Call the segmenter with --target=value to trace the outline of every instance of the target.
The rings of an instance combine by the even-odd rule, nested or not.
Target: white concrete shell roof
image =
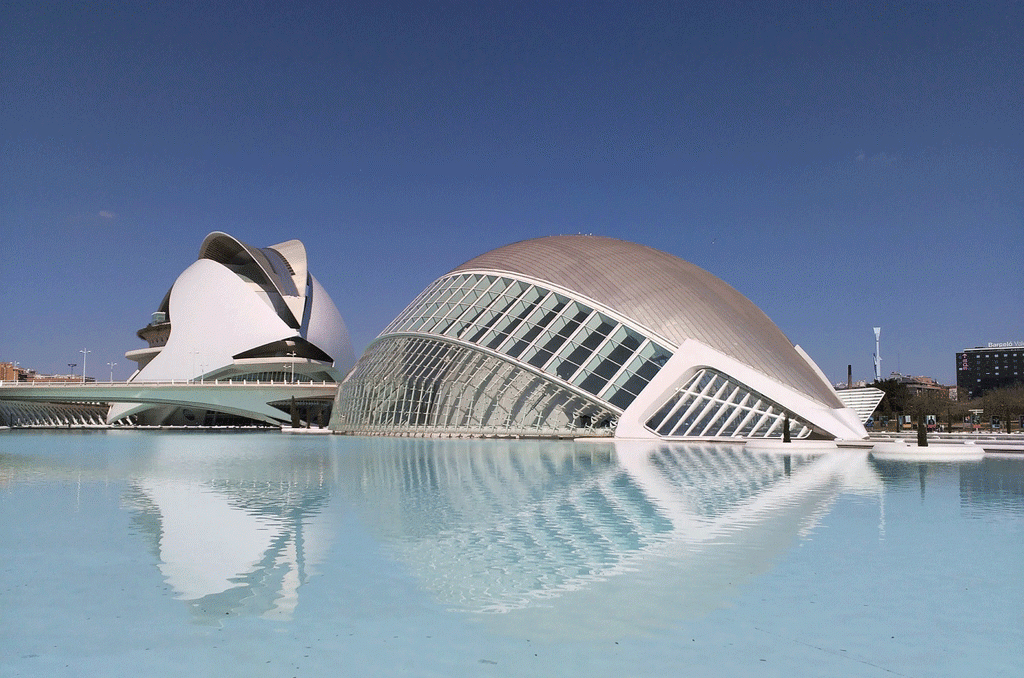
[[[247,261],[256,266],[263,276],[255,281],[260,284],[271,285],[284,300],[292,314],[290,325],[297,327],[302,318],[307,276],[307,257],[304,245],[299,240],[292,240],[265,248],[256,248],[223,232],[213,232],[206,237],[200,247],[198,259],[209,259],[225,265],[240,261]]]
[[[843,408],[830,385],[779,329],[756,305],[729,285],[703,269],[670,254],[648,247],[608,237],[581,235],[565,235],[526,240],[498,248],[467,261],[451,272],[478,272],[507,273],[555,286],[608,308],[676,348],[692,338],[804,394],[830,408]]]
[[[166,313],[170,331],[163,346],[128,352],[127,357],[145,354],[130,382],[159,382],[201,379],[236,378],[240,375],[288,371],[293,376],[304,372],[313,379],[341,378],[356,361],[345,324],[329,294],[308,271],[306,249],[300,241],[292,240],[265,248],[256,248],[222,232],[213,232],[203,240],[197,261],[180,274],[159,308]],[[112,420],[146,408],[147,404],[113,404],[108,419]]]

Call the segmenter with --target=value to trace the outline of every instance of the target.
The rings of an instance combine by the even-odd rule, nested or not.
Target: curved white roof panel
[[[304,296],[305,284],[303,279],[300,290],[294,277],[294,269],[281,251],[274,248],[256,248],[222,232],[213,232],[206,237],[200,247],[198,259],[208,259],[227,266],[245,267],[247,276],[261,286],[270,286],[283,298]],[[305,268],[305,251],[299,242],[303,268]],[[292,318],[292,325],[296,327],[301,319],[301,312],[298,318]],[[296,315],[293,309],[289,309],[292,314]]]

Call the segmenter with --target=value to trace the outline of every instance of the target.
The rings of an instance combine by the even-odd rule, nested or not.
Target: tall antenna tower
[[[881,381],[881,368],[880,345],[880,335],[881,327],[873,327],[876,345],[874,356],[873,355],[874,361],[875,381]]]

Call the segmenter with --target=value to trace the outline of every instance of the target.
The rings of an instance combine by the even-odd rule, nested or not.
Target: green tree
[[[911,395],[905,385],[895,378],[877,380],[870,385],[881,390],[885,394],[876,409],[893,420],[900,415],[906,413],[907,405]]]
[[[960,411],[966,411],[966,407],[949,399],[948,394],[944,391],[934,391],[928,390],[909,397],[906,406],[908,412],[914,417],[917,422],[921,422],[925,415],[935,415],[937,419],[936,423],[946,422],[947,430],[951,430],[954,419],[959,419],[963,416]]]
[[[1017,384],[1010,387],[995,389],[986,393],[985,395],[973,402],[980,402],[980,408],[984,409],[986,416],[999,416],[1003,421],[1004,431],[1013,432],[1013,419],[1024,413],[1024,385]]]

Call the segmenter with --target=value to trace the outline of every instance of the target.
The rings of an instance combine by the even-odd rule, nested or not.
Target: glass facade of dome
[[[339,401],[343,432],[435,433],[608,435],[620,412],[625,409],[671,357],[671,351],[644,335],[642,331],[567,295],[511,276],[464,272],[443,277],[427,288],[374,342],[344,386]]]

